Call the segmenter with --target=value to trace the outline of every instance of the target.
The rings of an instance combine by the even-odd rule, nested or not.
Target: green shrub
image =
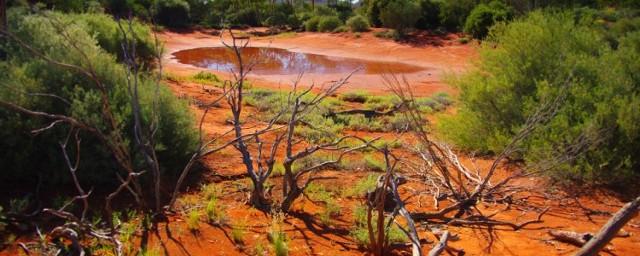
[[[464,25],[464,32],[471,35],[475,38],[482,39],[488,34],[489,28],[495,24],[496,22],[505,21],[511,18],[512,14],[512,10],[504,3],[497,1],[493,1],[488,4],[480,4],[475,7],[468,16]]]
[[[318,31],[319,21],[320,23],[321,17],[319,16],[314,16],[304,22],[305,31],[314,32],[314,31]]]
[[[189,3],[183,0],[158,0],[155,2],[156,14],[156,20],[161,24],[168,27],[179,28],[188,26],[190,21],[190,8]]]
[[[0,82],[20,86],[19,91],[0,85],[0,99],[32,109],[71,116],[108,134],[110,130],[102,117],[100,94],[92,80],[75,71],[47,64],[22,48],[12,43],[4,46],[8,53],[8,62],[0,61]],[[63,29],[76,44],[82,54],[72,48],[48,18],[36,15],[11,16],[9,26],[16,35],[35,49],[58,61],[87,68],[91,65],[97,77],[106,88],[112,112],[119,125],[113,133],[121,133],[130,152],[137,150],[133,143],[133,117],[130,106],[131,100],[127,91],[124,67],[116,62],[116,58],[99,47],[85,22],[68,22],[78,16],[47,13],[49,17],[57,19],[67,24]],[[71,180],[62,159],[58,142],[69,133],[65,127],[57,126],[39,136],[32,136],[27,131],[46,127],[49,121],[20,115],[5,109],[0,109],[0,133],[12,137],[0,142],[0,147],[17,149],[0,156],[0,164],[13,166],[2,176],[2,182],[29,182],[40,176],[45,185],[63,184]],[[184,165],[195,148],[197,139],[192,117],[185,102],[177,100],[167,87],[161,85],[158,89],[159,99],[154,99],[156,87],[153,80],[142,74],[138,81],[143,120],[150,120],[155,101],[157,107],[158,121],[156,136],[156,150],[163,174],[173,176]],[[114,174],[120,170],[104,143],[90,133],[80,133],[82,140],[82,154],[78,175],[82,184],[102,185],[119,184]],[[69,103],[45,97],[26,97],[20,91],[55,94],[63,98]],[[138,154],[133,154],[135,167],[142,167],[143,161]]]
[[[119,61],[123,61],[124,55],[122,48],[122,44],[124,37],[116,21],[106,14],[75,14],[68,16],[68,19],[87,24],[86,25],[87,32],[92,35],[103,49],[117,57]],[[151,34],[151,30],[148,26],[134,20],[132,24],[133,35],[131,33],[127,24],[123,22],[122,26],[128,34],[127,37],[135,39],[136,45],[136,55],[139,61],[149,68],[155,60],[157,54],[155,42]]]
[[[188,230],[194,233],[198,232],[200,228],[200,225],[199,225],[201,213],[199,211],[195,210],[191,210],[187,215],[186,222]]]
[[[333,31],[342,25],[342,21],[336,16],[324,16],[322,17],[321,17],[318,24],[318,28],[317,28],[319,32],[331,32]]]
[[[369,24],[366,18],[362,16],[358,15],[352,17],[347,20],[346,24],[350,29],[353,32],[364,32],[369,30]]]
[[[456,116],[440,119],[439,131],[462,149],[490,152],[500,152],[526,121],[543,104],[552,100],[568,85],[566,98],[559,107],[555,116],[522,143],[522,155],[510,156],[514,158],[524,158],[531,164],[562,155],[572,154],[567,147],[583,137],[592,144],[599,141],[598,145],[585,147],[586,151],[574,160],[556,167],[550,175],[565,180],[576,180],[618,185],[629,184],[639,176],[640,143],[638,115],[638,77],[633,70],[639,70],[637,59],[640,54],[640,32],[631,33],[622,39],[618,50],[610,48],[601,33],[587,24],[576,24],[574,16],[569,13],[545,12],[532,12],[527,18],[497,27],[488,39],[501,47],[483,47],[480,54],[481,60],[473,70],[453,81],[460,89],[460,108]]]
[[[348,26],[343,25],[338,27],[331,32],[335,33],[342,33],[349,32],[350,30]]]
[[[382,23],[385,27],[394,29],[400,36],[404,35],[407,29],[414,27],[416,23],[420,16],[420,10],[418,5],[414,1],[410,0],[392,0],[380,11],[380,19]]]
[[[244,239],[245,233],[242,226],[238,225],[234,225],[232,228],[231,234],[231,238],[234,243],[239,244],[244,244]]]
[[[416,23],[416,27],[420,29],[434,29],[440,26],[440,21],[438,16],[440,12],[440,4],[432,0],[419,0],[418,3],[420,7],[420,16]]]
[[[440,24],[451,30],[461,30],[470,12],[474,9],[477,4],[477,0],[449,0],[447,1],[439,1],[439,7],[440,11],[439,14]]]

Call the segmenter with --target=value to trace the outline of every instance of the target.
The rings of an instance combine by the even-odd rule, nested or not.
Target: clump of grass
[[[223,224],[226,220],[224,209],[219,203],[217,198],[211,198],[207,204],[205,208],[205,212],[208,222],[212,224],[216,224],[218,225]]]
[[[261,242],[257,242],[259,243],[256,243],[254,251],[255,255],[259,256],[263,256],[267,255],[267,251],[264,247],[264,246]]]
[[[268,234],[269,242],[270,240],[275,256],[287,256],[289,251],[287,241],[286,235],[282,228],[283,221],[284,215],[281,213],[276,213],[272,215],[272,223]]]
[[[365,169],[371,171],[380,172],[385,171],[386,167],[385,163],[378,159],[372,154],[365,154],[363,158]]]
[[[372,96],[367,99],[367,100],[364,106],[367,109],[371,109],[379,111],[385,111],[391,109],[397,105],[400,104],[400,99],[396,96]]]
[[[340,206],[338,205],[330,191],[327,191],[323,185],[315,183],[310,183],[305,190],[305,193],[311,200],[316,201],[323,202],[325,207],[323,211],[319,215],[320,221],[325,225],[330,225],[333,218],[340,214],[341,210]]]
[[[193,81],[194,81],[202,83],[218,83],[221,81],[220,80],[215,74],[207,72],[201,71],[196,74],[192,76]]]
[[[363,91],[351,91],[353,92],[348,92],[341,95],[340,96],[339,98],[344,101],[351,102],[361,103],[365,103],[370,96],[367,92]]]
[[[195,210],[191,210],[187,215],[186,221],[187,227],[192,233],[196,233],[199,232],[200,227],[199,223],[200,221],[201,214],[199,211]]]
[[[231,234],[231,239],[232,239],[234,243],[242,245],[244,244],[244,239],[245,233],[243,227],[239,225],[235,225],[232,227]]]
[[[376,148],[382,148],[386,147],[392,149],[394,149],[402,147],[402,141],[398,139],[390,141],[389,140],[379,139],[373,143],[373,146]]]
[[[368,131],[375,132],[384,131],[384,126],[380,120],[374,119],[369,119],[365,117],[365,116],[361,114],[355,115],[347,115],[340,117],[342,122],[346,123],[346,127],[351,130],[358,131]]]
[[[362,247],[366,247],[370,244],[368,227],[367,220],[367,210],[365,206],[361,205],[355,207],[353,211],[354,221],[354,226],[350,234],[357,244]],[[409,240],[397,225],[392,225],[385,229],[385,235],[390,243],[403,243]],[[377,220],[377,214],[375,211],[372,215],[372,225],[374,232],[374,237],[377,237],[377,222],[373,220]],[[383,223],[388,223],[389,221],[388,216]]]
[[[351,187],[345,190],[343,190],[342,196],[347,197],[359,197],[364,196],[364,195],[367,191],[375,189],[377,183],[378,177],[379,176],[375,174],[371,174],[359,180]]]

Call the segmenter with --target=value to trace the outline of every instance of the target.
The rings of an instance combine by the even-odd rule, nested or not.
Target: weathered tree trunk
[[[254,188],[249,198],[250,204],[259,209],[265,209],[268,204],[268,203],[265,197],[264,182],[254,182]]]
[[[617,235],[619,230],[639,212],[640,208],[640,197],[637,198],[623,206],[601,229],[598,233],[585,244],[574,256],[595,256],[601,250]]]

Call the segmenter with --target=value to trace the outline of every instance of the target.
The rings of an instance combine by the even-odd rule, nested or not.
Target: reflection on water
[[[293,52],[284,49],[272,48],[248,47],[242,50],[243,60],[245,63],[252,61],[256,63],[251,72],[255,74],[270,75],[288,75],[301,73],[322,74],[348,73],[360,67],[358,74],[376,74],[389,73],[404,74],[417,72],[424,69],[417,66],[391,62],[370,61],[351,58],[335,57],[314,54]],[[220,47],[214,48],[198,48],[180,51],[173,54],[178,62],[208,69],[227,72],[237,67],[237,61],[232,52],[228,49]]]

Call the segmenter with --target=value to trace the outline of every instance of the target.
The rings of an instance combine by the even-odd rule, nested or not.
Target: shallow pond
[[[277,48],[248,47],[243,49],[242,53],[243,57],[243,62],[256,64],[250,73],[262,75],[296,75],[302,72],[312,74],[327,74],[348,73],[360,68],[356,74],[381,74],[386,73],[405,74],[417,72],[424,70],[424,68],[412,65],[393,62],[371,61],[353,58],[335,57],[315,54],[295,52]],[[236,69],[238,65],[235,56],[231,50],[221,47],[216,47],[212,48],[198,48],[179,51],[173,54],[179,63],[186,64],[218,71],[229,72],[232,68]]]

